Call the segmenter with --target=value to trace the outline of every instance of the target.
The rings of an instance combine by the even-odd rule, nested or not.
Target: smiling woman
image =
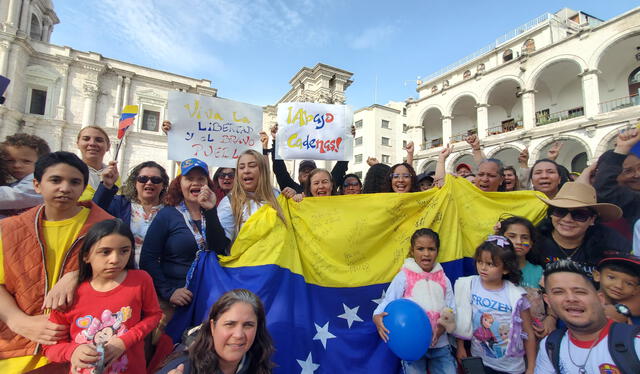
[[[167,191],[169,183],[169,178],[164,168],[154,161],[146,161],[133,168],[122,189],[122,195],[116,195],[119,189],[114,183],[118,176],[117,169],[113,166],[115,173],[106,173],[92,200],[102,208],[115,217],[122,219],[131,229],[135,238],[135,264],[137,269],[139,265],[141,249],[148,229],[157,214],[164,206],[162,200]]]
[[[213,373],[232,374],[269,374],[273,365],[271,359],[274,349],[273,343],[266,327],[266,318],[263,304],[255,294],[245,289],[235,289],[222,295],[211,308],[208,319],[199,326],[197,334],[193,342],[186,351],[181,353],[157,373],[162,374],[190,373],[195,374]]]
[[[80,130],[77,136],[77,146],[80,151],[82,160],[86,163],[89,168],[90,175],[89,182],[84,192],[79,200],[91,200],[101,180],[101,176],[103,172],[107,167],[103,161],[106,153],[110,147],[110,140],[108,135],[104,129],[98,126],[86,126]]]
[[[140,268],[147,271],[152,277],[164,314],[161,326],[167,323],[172,316],[174,307],[187,305],[191,302],[192,294],[186,289],[185,280],[189,269],[196,256],[197,251],[207,249],[203,209],[212,209],[215,203],[215,198],[212,190],[214,186],[208,175],[208,165],[197,159],[189,159],[181,162],[181,174],[171,182],[165,197],[165,207],[161,209],[149,227],[140,255]],[[151,184],[155,185],[151,175],[147,178],[138,178],[137,183],[144,189]],[[143,185],[141,179],[147,179]]]
[[[314,169],[309,175],[309,176],[304,184],[305,191],[304,189],[305,196],[311,196],[315,197],[322,196],[330,196],[335,194],[335,190],[331,173],[324,169]]]

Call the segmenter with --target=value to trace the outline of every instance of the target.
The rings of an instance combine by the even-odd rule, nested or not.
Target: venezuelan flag
[[[117,136],[118,139],[122,139],[127,129],[132,125],[136,115],[138,114],[138,105],[127,105],[122,112],[119,123],[118,131]]]
[[[277,373],[396,373],[399,369],[399,361],[381,340],[372,321],[372,313],[381,300],[388,285],[409,253],[411,235],[419,228],[429,227],[440,233],[441,247],[438,258],[451,280],[474,272],[472,257],[475,249],[492,230],[500,215],[507,213],[524,216],[536,222],[543,217],[546,207],[531,191],[484,193],[464,179],[448,176],[444,187],[420,193],[360,195],[308,198],[301,203],[279,198],[287,220],[286,226],[269,206],[263,207],[244,224],[232,248],[230,256],[217,258],[213,252],[199,252],[190,286],[195,300],[188,308],[179,309],[166,331],[176,339],[187,327],[201,323],[207,317],[209,308],[222,293],[234,288],[248,288],[260,296],[266,306],[268,327],[275,341]]]

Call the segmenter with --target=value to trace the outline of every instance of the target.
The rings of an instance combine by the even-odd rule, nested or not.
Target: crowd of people
[[[219,168],[212,173],[205,161],[193,158],[180,162],[180,174],[172,181],[163,166],[154,161],[141,162],[121,177],[116,162],[103,160],[112,143],[101,127],[89,126],[79,131],[76,142],[81,156],[62,151],[52,152],[46,142],[37,136],[19,133],[6,138],[0,145],[0,369],[6,373],[37,372],[118,373],[122,372],[201,373],[270,373],[274,365],[270,358],[276,347],[268,332],[264,306],[256,295],[245,289],[228,290],[212,307],[207,321],[186,333],[175,351],[164,330],[178,308],[195,302],[189,284],[197,254],[205,250],[228,256],[245,222],[264,205],[275,211],[279,220],[287,222],[278,195],[303,205],[305,199],[341,195],[380,193],[414,193],[443,187],[449,178],[445,165],[454,145],[447,145],[440,153],[435,171],[417,174],[413,166],[413,143],[406,144],[407,161],[390,166],[368,158],[369,170],[364,179],[348,172],[348,162],[339,160],[331,171],[318,168],[313,160],[300,161],[296,182],[291,176],[284,161],[275,158],[277,126],[271,128],[271,148],[268,133],[261,132],[263,151],[247,150],[238,157],[235,168]],[[546,157],[530,164],[527,149],[519,154],[518,165],[506,166],[500,160],[486,157],[476,136],[467,137],[477,168],[465,163],[454,165],[454,176],[488,194],[532,189],[547,207],[546,217],[535,224],[526,218],[504,214],[474,251],[476,274],[450,281],[438,259],[441,234],[425,227],[410,234],[409,254],[371,317],[381,340],[389,340],[385,308],[396,299],[413,299],[426,313],[433,333],[430,347],[419,361],[401,361],[404,373],[455,373],[458,368],[481,368],[486,373],[600,373],[615,367],[621,373],[640,373],[640,258],[636,257],[640,243],[640,155],[636,152],[640,131],[635,128],[620,132],[615,146],[578,175],[555,162],[563,144],[554,143]],[[609,347],[624,346],[626,354]],[[272,186],[272,171],[279,188]],[[162,129],[172,131],[168,121]]]

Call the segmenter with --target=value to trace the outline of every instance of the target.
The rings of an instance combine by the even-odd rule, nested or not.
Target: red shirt
[[[158,324],[162,315],[151,278],[146,272],[139,270],[128,270],[125,280],[115,288],[106,292],[95,291],[88,281],[82,283],[76,291],[76,298],[71,310],[63,313],[56,311],[52,312],[49,319],[55,323],[68,326],[70,335],[53,346],[44,346],[44,353],[48,359],[54,362],[69,362],[74,351],[80,344],[89,344],[94,345],[100,342],[106,342],[111,336],[116,335],[124,342],[126,349],[122,356],[114,361],[103,373],[146,373],[146,366],[143,340]],[[83,369],[82,373],[89,373],[92,369]]]

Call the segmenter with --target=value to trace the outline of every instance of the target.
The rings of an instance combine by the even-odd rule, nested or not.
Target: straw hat
[[[592,186],[587,184],[576,182],[566,182],[561,188],[557,194],[553,199],[549,199],[538,196],[538,198],[550,206],[562,208],[591,208],[596,210],[602,221],[610,221],[618,219],[622,216],[622,211],[617,205],[606,203],[597,203],[596,192]]]

